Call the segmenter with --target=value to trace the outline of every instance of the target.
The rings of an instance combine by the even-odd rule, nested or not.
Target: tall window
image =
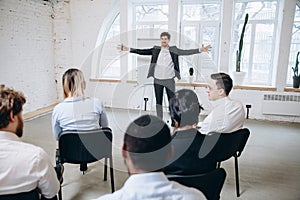
[[[118,7],[111,19],[108,23],[103,26],[107,31],[99,31],[103,36],[98,38],[103,48],[99,48],[99,54],[100,60],[93,66],[95,78],[120,78],[127,69],[128,71],[128,79],[137,80],[143,77],[146,79],[146,74],[148,69],[151,56],[140,56],[139,55],[116,51],[116,47],[120,41],[131,47],[144,48],[150,48],[154,45],[160,45],[159,35],[163,31],[168,31],[172,32],[171,43],[176,43],[180,48],[185,49],[197,48],[202,45],[212,44],[212,48],[208,57],[204,57],[200,54],[180,57],[181,75],[184,80],[188,80],[189,67],[193,67],[196,74],[196,81],[202,82],[206,76],[218,70],[215,63],[220,63],[219,52],[225,51],[227,56],[227,49],[219,49],[220,43],[220,24],[222,12],[233,12],[233,17],[231,23],[232,25],[230,47],[230,63],[221,63],[229,66],[228,74],[235,70],[236,57],[236,53],[246,13],[250,14],[244,37],[244,41],[241,64],[241,70],[247,73],[244,83],[248,85],[271,86],[275,83],[276,65],[274,55],[275,42],[277,38],[277,33],[281,31],[277,29],[279,6],[282,6],[281,1],[277,0],[234,0],[233,10],[229,7],[222,8],[221,0],[146,0],[146,2],[139,0],[128,0],[128,7]],[[287,75],[287,86],[291,86],[292,82],[292,71],[291,67],[295,65],[296,56],[298,51],[300,51],[300,15],[299,0],[297,0],[298,4],[296,7],[291,44],[288,70]],[[123,24],[122,37],[127,39],[120,40],[120,18],[116,14],[120,12],[129,19]],[[169,9],[169,5],[177,9],[176,12]],[[120,62],[120,58],[125,58],[124,62]],[[124,67],[121,71],[120,64]],[[175,37],[174,32],[179,34]],[[172,26],[168,28],[168,23]],[[175,2],[179,4],[174,6]]]
[[[251,85],[262,85],[271,86],[273,77],[272,76],[274,68],[273,59],[274,61],[274,49],[276,36],[277,8],[277,0],[255,0],[247,2],[240,0],[235,0],[235,11],[233,28],[232,39],[232,60],[231,64],[232,68],[231,71],[235,70],[236,53],[246,13],[249,13],[249,18],[245,33],[241,64],[241,71],[245,71],[247,75],[245,83]]]
[[[292,67],[295,67],[296,58],[297,54],[300,50],[300,2],[299,0],[297,5],[296,5],[294,21],[293,26],[291,42],[290,54],[289,61],[287,77],[287,85],[290,86],[292,85],[292,81],[293,73]]]
[[[159,36],[162,31],[168,31],[168,16],[169,14],[168,3],[164,1],[158,2],[159,1],[152,2],[154,1],[144,2],[133,3],[132,8],[133,24],[132,22],[133,36],[133,45],[138,48],[150,48],[154,45],[160,45],[160,40]],[[131,75],[131,79],[136,80],[142,77],[146,77],[145,74],[149,66],[150,60],[150,56],[138,56],[135,54],[130,54],[129,57],[129,66],[128,64],[129,75]]]
[[[220,25],[220,1],[213,0],[201,1],[190,1],[182,0],[181,7],[181,28],[180,47],[184,49],[199,48],[202,44],[206,45],[211,44],[212,48],[209,56],[199,55],[194,55],[181,57],[181,70],[183,79],[188,77],[188,70],[192,67],[196,73],[196,81],[202,81],[203,76],[205,77],[209,75],[216,70],[216,63],[218,63],[218,57]]]

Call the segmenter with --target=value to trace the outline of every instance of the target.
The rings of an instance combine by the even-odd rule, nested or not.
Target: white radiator
[[[283,115],[294,116],[300,116],[300,96],[298,95],[293,95],[273,94],[264,94],[264,97],[262,105],[262,110],[263,114]]]

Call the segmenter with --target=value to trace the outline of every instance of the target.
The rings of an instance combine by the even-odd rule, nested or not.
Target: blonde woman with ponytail
[[[108,127],[108,122],[104,107],[99,99],[95,98],[85,97],[85,91],[86,83],[84,79],[83,73],[78,69],[73,68],[69,69],[63,74],[62,81],[64,101],[58,104],[54,109],[52,115],[52,130],[55,138],[57,141],[62,131],[67,130],[89,130],[96,129],[102,127]]]

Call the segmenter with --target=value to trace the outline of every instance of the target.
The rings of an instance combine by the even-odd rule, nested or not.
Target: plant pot
[[[300,76],[293,76],[293,88],[299,88],[300,82]]]
[[[244,81],[246,74],[246,72],[237,72],[235,71],[231,74],[233,74],[233,85],[242,85]]]

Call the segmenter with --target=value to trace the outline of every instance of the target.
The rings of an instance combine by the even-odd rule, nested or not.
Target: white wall
[[[89,64],[86,60],[91,51],[94,49],[101,24],[103,20],[109,11],[112,1],[108,0],[71,0],[54,0],[49,2],[40,0],[0,0],[0,84],[4,84],[15,89],[23,92],[27,98],[27,102],[24,107],[24,113],[36,110],[56,103],[62,99],[61,81],[61,77],[63,73],[67,68],[72,67],[84,68],[86,72]]]
[[[31,111],[44,107],[51,104],[56,101],[57,95],[55,88],[53,61],[53,42],[52,17],[51,19],[52,8],[48,2],[38,0],[32,1],[20,0],[1,0],[0,5],[0,83],[21,91],[25,94],[27,101],[24,108],[24,112]]]
[[[113,0],[89,0],[91,1],[83,0],[70,0],[71,7],[72,25],[72,39],[73,53],[74,63],[78,64],[82,64],[86,62],[86,60],[90,55],[94,49],[96,44],[98,34],[102,23],[104,19],[108,14],[112,5]]]
[[[113,1],[109,0],[73,0],[63,1],[61,0],[53,3],[54,11],[54,35],[56,39],[55,42],[55,65],[57,85],[59,100],[62,100],[62,96],[61,77],[65,70],[71,67],[80,68],[84,73],[87,80],[89,79],[91,71],[91,56],[94,51],[99,31],[102,23],[104,19],[108,14],[112,5]]]
[[[73,66],[73,55],[72,50],[73,52],[72,43],[72,25],[70,9],[70,5],[69,1],[58,1],[52,4],[53,8],[52,16],[53,20],[53,32],[54,54],[54,65],[53,65],[55,72],[56,89],[58,98],[57,101],[63,100],[62,96],[63,96],[61,78],[65,70]]]
[[[111,101],[113,95],[109,95],[111,91],[108,92],[104,91],[110,88],[100,82],[100,84],[89,82],[88,80],[91,76],[91,70],[92,58],[96,45],[99,32],[101,28],[101,25],[113,6],[114,0],[74,0],[70,1],[66,1],[55,3],[54,6],[57,17],[53,18],[56,24],[65,22],[62,28],[58,28],[55,32],[56,35],[61,34],[59,47],[55,51],[56,54],[55,59],[57,61],[56,65],[58,88],[59,99],[60,101],[62,92],[61,87],[61,77],[63,72],[70,67],[76,67],[81,69],[84,73],[87,83],[87,95],[99,97],[101,99],[105,100],[105,103]],[[97,88],[101,88],[103,87],[106,89],[104,90],[97,91]],[[61,33],[63,28],[64,34]],[[71,41],[67,41],[70,37]],[[106,105],[111,105],[110,102]]]

